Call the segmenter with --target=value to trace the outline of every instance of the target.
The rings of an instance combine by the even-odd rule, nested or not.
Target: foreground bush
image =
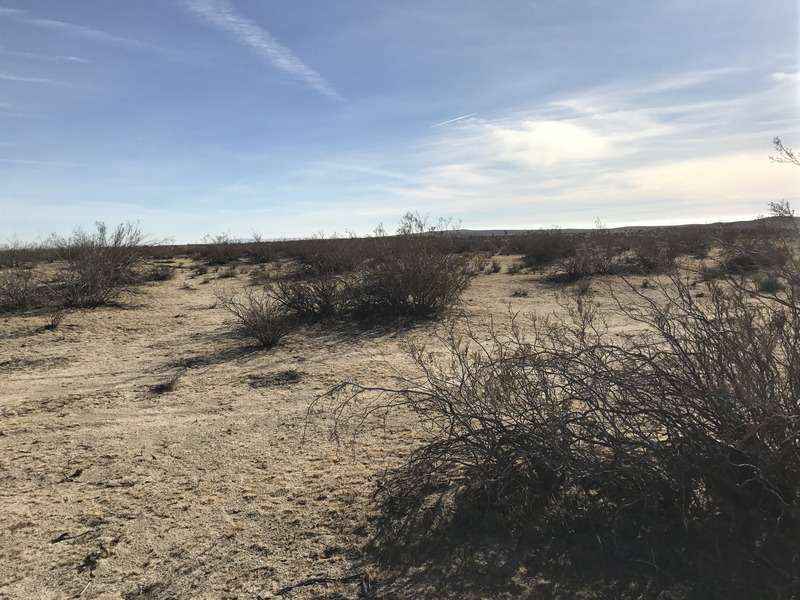
[[[769,272],[781,285],[764,294],[749,280],[733,277],[709,284],[709,293],[699,298],[680,276],[646,291],[631,285],[629,291],[638,301],[618,301],[619,309],[643,331],[635,338],[620,338],[608,332],[595,306],[578,298],[562,322],[536,318],[525,332],[518,321],[510,332],[462,338],[453,330],[443,338],[449,359],[443,361],[425,347],[411,349],[419,374],[390,388],[374,388],[348,381],[330,392],[337,435],[365,421],[363,416],[404,407],[414,412],[432,436],[412,454],[405,466],[388,475],[378,494],[388,538],[407,540],[465,518],[477,525],[495,522],[519,533],[535,531],[544,539],[589,532],[571,551],[587,543],[598,544],[604,554],[625,567],[614,574],[618,594],[639,598],[644,591],[682,585],[683,597],[796,598],[800,591],[800,270],[795,259]]]

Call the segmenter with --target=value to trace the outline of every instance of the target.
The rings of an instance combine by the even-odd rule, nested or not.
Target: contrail
[[[443,122],[433,125],[433,127],[437,127],[443,125],[451,123],[472,117],[478,114],[479,113],[472,113],[470,114],[464,115],[453,119],[447,120]]]
[[[341,97],[322,76],[307,65],[290,50],[279,42],[270,34],[251,21],[238,14],[227,0],[186,0],[189,9],[219,28],[230,33],[242,44],[250,47],[260,56],[276,67],[304,81],[317,91],[333,99],[341,99]]]

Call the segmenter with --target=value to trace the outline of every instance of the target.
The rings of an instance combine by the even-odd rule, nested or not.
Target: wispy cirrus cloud
[[[791,81],[800,82],[800,73],[775,72],[771,74],[771,78],[776,81],[784,81],[788,80]]]
[[[55,80],[48,78],[22,76],[4,73],[0,73],[0,80],[14,81],[19,82],[29,83],[48,84],[54,84],[58,83]]]
[[[88,59],[70,55],[49,55],[18,51],[10,50],[0,46],[0,54],[39,61],[74,62],[75,63],[90,63]]]
[[[557,96],[548,103],[516,111],[501,118],[469,118],[438,129],[417,147],[406,178],[401,181],[376,181],[376,192],[387,199],[384,205],[409,206],[447,215],[465,211],[484,215],[485,223],[502,224],[496,215],[512,209],[522,227],[537,226],[550,222],[573,226],[589,226],[596,216],[617,225],[651,221],[656,213],[666,222],[701,222],[708,219],[753,217],[770,201],[785,199],[796,201],[800,192],[800,174],[792,169],[781,169],[767,160],[770,138],[777,133],[796,133],[796,108],[791,102],[797,83],[791,73],[750,79],[758,84],[734,94],[718,94],[707,83],[737,72],[733,69],[719,69],[640,81],[625,81]],[[665,97],[665,90],[682,90],[684,85],[696,92],[689,100],[682,94]]]
[[[57,166],[80,167],[96,167],[98,165],[71,161],[56,161],[46,160],[26,159],[4,158],[0,158],[0,163],[22,165],[36,165]]]
[[[187,5],[190,10],[215,26],[231,34],[242,44],[251,48],[260,57],[279,69],[303,81],[318,92],[328,97],[338,100],[342,98],[323,77],[299,58],[288,48],[284,46],[268,32],[249,20],[238,14],[227,0],[187,0]]]
[[[39,18],[31,15],[24,10],[16,9],[0,8],[0,17],[8,18],[35,26],[61,32],[86,39],[112,43],[121,46],[142,50],[163,52],[162,48],[148,43],[133,39],[108,33],[103,31],[64,21]]]

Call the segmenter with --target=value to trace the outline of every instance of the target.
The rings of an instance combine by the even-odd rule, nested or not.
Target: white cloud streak
[[[143,50],[163,52],[163,48],[137,40],[108,33],[80,25],[59,20],[45,19],[29,16],[25,11],[17,9],[0,9],[0,17],[11,18],[15,20],[39,27],[59,31],[67,34],[86,39],[111,43],[121,46]]]
[[[433,125],[433,127],[437,127],[456,122],[461,121],[475,116],[479,113],[472,113],[465,115],[447,120]]]
[[[0,54],[17,57],[40,61],[50,61],[82,63],[89,63],[89,60],[79,57],[68,55],[46,55],[27,52],[15,51],[0,47]]]
[[[57,82],[53,80],[48,78],[44,78],[21,76],[8,74],[4,73],[0,73],[0,80],[4,80],[28,83],[51,84],[56,84]]]
[[[25,159],[0,158],[0,163],[8,164],[27,165],[61,166],[74,167],[97,167],[97,165],[85,163],[62,161],[51,161],[45,160]]]
[[[645,81],[627,82],[557,98],[546,104],[496,120],[471,118],[456,128],[439,129],[417,150],[416,165],[403,182],[386,182],[375,190],[389,198],[387,205],[412,202],[436,213],[485,213],[499,225],[512,212],[522,227],[539,226],[546,222],[588,226],[598,215],[610,223],[623,224],[664,220],[671,222],[698,222],[758,214],[769,201],[785,199],[795,202],[800,195],[800,170],[778,168],[767,160],[770,140],[778,123],[792,124],[785,137],[798,129],[791,118],[797,111],[784,87],[797,85],[791,73],[762,79],[762,86],[733,95],[716,95],[707,82],[736,73],[736,69],[718,69]],[[677,102],[661,90],[687,87],[695,93],[690,101]]]
[[[303,81],[318,92],[328,97],[339,100],[342,98],[321,75],[307,65],[290,50],[279,42],[269,33],[251,21],[243,17],[234,10],[227,0],[186,0],[189,9],[215,26],[231,34],[242,44],[251,48],[257,55],[279,69]]]

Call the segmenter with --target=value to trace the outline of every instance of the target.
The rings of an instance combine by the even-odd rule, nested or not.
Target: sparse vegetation
[[[15,381],[17,397],[4,413],[13,425],[21,466],[49,443],[30,423],[72,427],[72,410],[108,410],[115,402],[145,400],[149,419],[158,394],[180,433],[158,432],[126,459],[132,477],[108,485],[125,487],[147,482],[179,454],[174,445],[220,435],[236,441],[207,464],[233,464],[257,491],[214,487],[220,471],[202,481],[232,509],[213,537],[235,522],[236,548],[227,555],[260,561],[262,550],[242,551],[246,528],[236,521],[259,514],[241,510],[265,491],[313,511],[306,487],[287,493],[287,478],[272,484],[255,475],[268,463],[260,454],[302,423],[296,407],[342,372],[359,374],[316,400],[309,414],[331,416],[336,441],[352,442],[359,431],[374,425],[393,462],[408,452],[400,467],[379,473],[363,468],[358,483],[331,485],[322,472],[348,468],[342,460],[323,464],[336,453],[321,435],[307,452],[287,453],[321,475],[299,478],[332,515],[331,529],[342,525],[340,503],[365,503],[364,486],[375,486],[374,521],[351,519],[355,542],[327,542],[312,552],[334,565],[357,559],[359,571],[335,581],[359,581],[364,596],[416,595],[442,573],[453,580],[490,559],[501,565],[480,595],[648,598],[797,598],[800,592],[800,331],[797,219],[787,202],[770,205],[770,216],[751,223],[691,227],[565,232],[557,229],[493,238],[460,236],[446,221],[432,227],[421,214],[407,213],[394,236],[380,228],[368,239],[319,235],[310,240],[240,243],[224,235],[221,263],[209,247],[142,247],[138,225],[51,238],[50,245],[0,248],[0,301],[7,357],[0,366]],[[48,381],[70,367],[71,357],[85,352],[81,337],[130,360],[120,394],[106,394],[111,371],[81,388],[87,394],[33,404],[36,390],[59,393]],[[89,466],[94,483],[115,469],[117,458],[100,460],[90,447],[70,442],[58,494],[81,494],[74,483]],[[255,354],[219,327],[221,316],[271,354]],[[136,312],[112,308],[137,290],[153,294]],[[164,353],[157,379],[143,380],[137,367]],[[547,315],[499,314],[500,306],[540,310]],[[240,431],[266,442],[251,453],[250,442],[229,437]],[[94,548],[83,548],[75,567],[96,562]],[[408,587],[383,585],[401,573],[417,580]],[[204,403],[202,420],[186,414],[187,401]],[[517,276],[472,277],[478,272],[499,273],[507,263]],[[186,393],[173,394],[187,369],[193,369]],[[284,590],[331,582],[314,576]],[[21,392],[26,369],[40,382]],[[178,275],[177,283],[137,288],[144,281],[167,281]],[[96,315],[72,308],[112,305]],[[398,424],[386,417],[396,409],[404,412]],[[69,371],[74,384],[86,371]],[[35,528],[20,517],[19,531]],[[48,539],[63,542],[73,530]],[[492,259],[501,247],[509,259]],[[370,370],[379,355],[382,368]]]
[[[779,286],[758,286],[724,264],[705,295],[695,294],[680,273],[649,282],[646,290],[631,282],[616,302],[619,312],[642,329],[633,338],[614,335],[594,303],[577,294],[569,301],[565,320],[514,318],[511,331],[481,334],[452,327],[439,339],[445,350],[412,344],[411,355],[418,372],[390,386],[373,387],[347,380],[316,401],[311,411],[330,401],[334,435],[353,435],[368,417],[400,409],[412,411],[430,436],[400,468],[388,474],[377,493],[383,520],[379,548],[401,545],[408,552],[436,533],[462,524],[471,529],[498,526],[519,536],[540,539],[539,560],[568,564],[592,542],[602,560],[643,566],[616,572],[614,581],[605,580],[606,592],[617,597],[639,597],[646,590],[679,586],[689,597],[794,598],[800,591],[800,445],[800,270],[796,256],[781,262],[758,263]],[[569,543],[558,541],[565,531],[590,531],[592,536]]]

